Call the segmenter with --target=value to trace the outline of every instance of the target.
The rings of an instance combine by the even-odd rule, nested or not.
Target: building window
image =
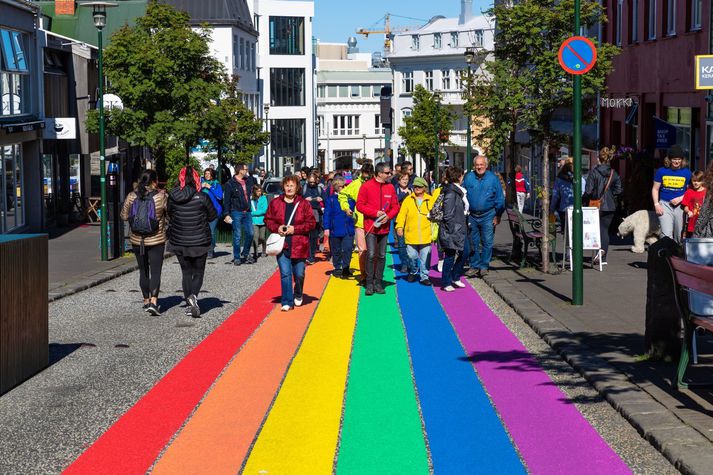
[[[451,85],[450,70],[443,70],[441,71],[442,77],[442,90],[446,91],[451,89]]]
[[[702,4],[703,0],[690,0],[690,16],[691,20],[690,27],[692,31],[696,30],[700,30],[702,27]]]
[[[474,38],[473,45],[477,47],[482,47],[484,38],[483,30],[475,30],[474,33]]]
[[[354,98],[359,98],[360,96],[361,89],[359,85],[352,85],[351,88],[351,97]]]
[[[271,106],[305,106],[305,70],[302,68],[271,68],[270,72]]]
[[[457,90],[461,90],[463,85],[462,82],[463,71],[457,70],[455,70],[455,89]]]
[[[434,33],[434,43],[433,45],[434,49],[441,49],[442,47],[442,38],[441,33]]]
[[[375,132],[373,132],[377,135],[381,135],[385,134],[385,129],[382,122],[381,121],[380,114],[376,114],[375,117]]]
[[[412,93],[414,88],[413,79],[413,72],[404,72],[402,76],[402,89],[404,93]]]
[[[330,98],[334,98],[338,97],[338,90],[336,85],[331,85],[327,86],[327,97]]]
[[[333,118],[333,135],[336,136],[348,136],[359,135],[359,115],[335,115]]]
[[[318,124],[318,136],[322,137],[323,136],[325,135],[324,130],[324,116],[318,116],[317,120]]]
[[[433,71],[425,71],[425,88],[429,91],[433,91],[434,89],[434,75]]]
[[[456,48],[459,47],[459,33],[457,32],[451,32],[450,36],[451,38],[451,46],[452,48]]]
[[[234,34],[233,39],[233,69],[239,69],[239,45],[238,36]]]
[[[646,13],[647,19],[647,39],[652,40],[656,39],[656,14],[657,0],[647,0],[647,9]]]
[[[406,108],[404,110],[403,108],[401,112],[402,114],[402,120],[408,117],[411,117],[412,115],[412,109]]]
[[[621,46],[622,24],[622,20],[623,0],[617,0],[616,10],[615,29],[615,43],[617,46]]]
[[[256,71],[257,68],[256,61],[257,58],[256,51],[257,46],[256,43],[252,43],[251,48],[252,67],[252,71]]]
[[[345,85],[341,85],[339,86],[338,87],[339,93],[339,97],[341,98],[345,98],[349,97],[349,86]]]
[[[253,19],[254,27],[258,33],[260,32],[259,17],[259,15],[255,14],[254,13]]]
[[[3,61],[2,69],[9,72],[27,73],[29,72],[26,59],[25,52],[24,53],[26,42],[25,35],[19,32],[0,29],[0,49]]]
[[[420,39],[418,35],[412,35],[411,38],[412,42],[412,46],[411,46],[413,50],[419,50],[420,48]]]
[[[372,97],[372,87],[369,85],[362,85],[361,88],[361,96],[366,98],[371,97]]]
[[[6,233],[25,224],[25,216],[24,205],[25,201],[24,188],[24,172],[20,144],[0,146],[0,181],[0,233]]]
[[[245,68],[245,43],[243,38],[239,38],[239,65],[238,69],[244,70]]]
[[[279,119],[275,120],[271,120],[271,148],[274,157],[285,157],[303,159],[305,155],[306,148],[305,143],[305,119]]]
[[[664,13],[666,16],[666,36],[672,36],[676,34],[676,0],[666,0]]]
[[[322,85],[319,85],[317,89],[317,97],[320,98],[325,98],[326,96],[326,86]]]
[[[269,17],[270,35],[270,54],[277,55],[305,55],[305,38],[304,17]]]
[[[630,10],[629,20],[630,20],[629,28],[630,36],[629,43],[637,43],[639,40],[639,33],[638,35],[639,27],[639,0],[630,0],[629,6]]]

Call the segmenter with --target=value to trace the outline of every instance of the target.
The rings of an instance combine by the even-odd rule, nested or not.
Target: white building
[[[258,32],[253,22],[253,16],[248,5],[248,0],[167,0],[166,2],[180,10],[187,12],[191,18],[191,25],[199,27],[207,23],[212,29],[210,46],[212,56],[223,64],[228,74],[240,76],[238,86],[243,95],[244,103],[259,117],[262,109],[259,86],[257,76],[257,52]]]
[[[392,85],[392,72],[388,69],[372,69],[372,55],[367,53],[347,52],[355,50],[356,40],[352,39],[349,44],[319,43],[317,47],[318,68],[317,77],[317,109],[319,128],[318,156],[323,170],[328,171],[357,168],[357,159],[365,157],[373,159],[378,163],[385,155],[386,137],[380,114],[380,100],[382,87]]]
[[[416,85],[420,84],[430,91],[438,91],[444,104],[451,105],[456,116],[453,128],[450,132],[450,142],[443,147],[451,164],[463,167],[465,162],[467,127],[468,122],[463,112],[461,76],[468,66],[464,56],[467,47],[481,50],[492,51],[494,44],[494,21],[489,17],[472,15],[472,0],[461,0],[461,15],[456,18],[435,17],[419,29],[409,31],[395,35],[391,52],[387,53],[387,58],[390,62],[394,73],[394,93],[392,101],[394,126],[393,150],[398,151],[403,141],[398,135],[398,129],[404,124],[403,119],[411,114],[413,109],[412,94]],[[427,165],[424,159],[417,159],[415,163],[417,172],[421,173],[426,170]],[[482,74],[482,70],[475,63],[472,67],[473,74]],[[478,149],[477,143],[473,142],[473,150]],[[442,151],[441,159],[443,164],[444,156]]]
[[[278,176],[283,176],[305,166],[314,167],[316,162],[315,73],[315,62],[312,38],[314,10],[314,2],[310,0],[252,0],[250,7],[259,35],[257,54],[258,60],[258,83],[262,93],[263,115],[271,134],[270,144],[266,148],[266,154],[260,158],[261,164]]]

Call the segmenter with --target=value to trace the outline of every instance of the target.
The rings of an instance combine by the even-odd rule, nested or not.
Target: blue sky
[[[439,15],[450,17],[458,16],[460,12],[460,0],[339,0],[315,0],[314,35],[320,40],[326,42],[346,42],[349,36],[357,36],[359,48],[361,52],[383,51],[384,34],[370,35],[368,40],[362,36],[358,36],[354,32],[360,27],[371,29],[383,29],[383,21],[377,23],[387,12],[393,15],[399,15],[427,20],[434,16]],[[402,18],[392,17],[392,27],[405,26],[417,26],[423,22]],[[473,0],[473,11],[475,15],[492,5],[492,0]]]

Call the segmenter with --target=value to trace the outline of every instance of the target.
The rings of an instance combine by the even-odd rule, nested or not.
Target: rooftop
[[[186,12],[190,15],[192,24],[201,24],[206,23],[212,26],[234,26],[239,27],[258,36],[252,21],[252,16],[246,0],[162,0],[166,3]]]

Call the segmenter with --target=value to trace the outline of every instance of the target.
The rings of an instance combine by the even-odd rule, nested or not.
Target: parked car
[[[282,191],[281,187],[282,177],[270,177],[265,180],[262,185],[263,191],[269,202],[273,198],[281,193]]]

